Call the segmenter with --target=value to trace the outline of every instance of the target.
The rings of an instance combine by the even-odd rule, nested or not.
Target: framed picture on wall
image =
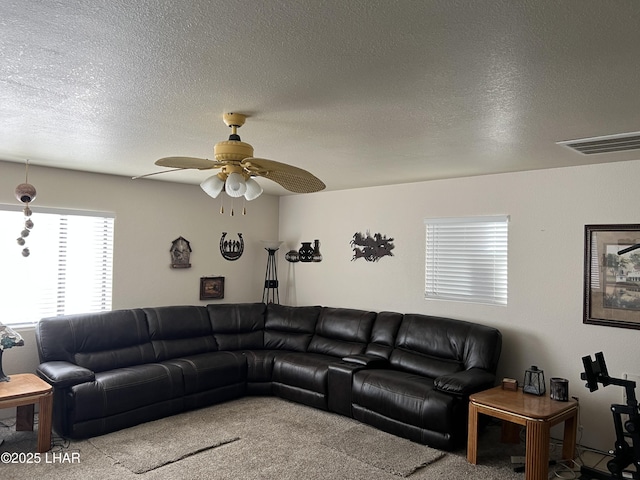
[[[621,224],[617,225],[585,225],[584,284],[584,323],[629,328],[640,329],[640,224]]]
[[[215,277],[200,277],[200,300],[217,299],[224,299],[224,277],[219,276]]]

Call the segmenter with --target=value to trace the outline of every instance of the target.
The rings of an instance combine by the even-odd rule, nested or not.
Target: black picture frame
[[[200,277],[200,300],[219,299],[224,299],[224,277],[220,276],[214,277]]]
[[[625,328],[640,329],[640,224],[612,224],[608,225],[585,225],[584,264],[584,308],[583,323]]]

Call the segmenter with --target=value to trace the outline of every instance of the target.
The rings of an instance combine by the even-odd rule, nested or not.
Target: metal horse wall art
[[[353,239],[349,242],[353,250],[352,262],[361,257],[370,262],[376,261],[385,256],[393,256],[392,250],[396,247],[393,245],[394,238],[388,238],[380,233],[375,233],[372,237],[367,230],[366,236],[358,232],[353,235]]]

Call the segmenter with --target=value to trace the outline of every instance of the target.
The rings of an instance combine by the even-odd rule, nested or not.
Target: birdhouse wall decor
[[[190,242],[180,236],[172,242],[172,245],[170,250],[171,260],[171,268],[191,268],[190,259],[190,254],[192,250],[190,246]]]

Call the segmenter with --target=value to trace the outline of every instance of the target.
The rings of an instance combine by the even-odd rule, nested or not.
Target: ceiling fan
[[[273,181],[290,191],[296,193],[310,193],[322,190],[326,187],[322,181],[306,170],[290,165],[270,160],[253,157],[253,147],[249,144],[241,141],[240,137],[237,133],[237,129],[245,123],[247,116],[239,113],[225,113],[223,117],[224,123],[233,130],[228,140],[219,142],[214,146],[214,154],[215,160],[179,156],[162,158],[156,161],[156,165],[170,169],[133,178],[140,178],[170,171],[190,169],[206,170],[220,168],[219,172],[204,180],[199,186],[208,194],[215,199],[223,190],[231,197],[243,197],[247,200],[253,200],[262,194],[262,187],[252,177],[262,177]]]

